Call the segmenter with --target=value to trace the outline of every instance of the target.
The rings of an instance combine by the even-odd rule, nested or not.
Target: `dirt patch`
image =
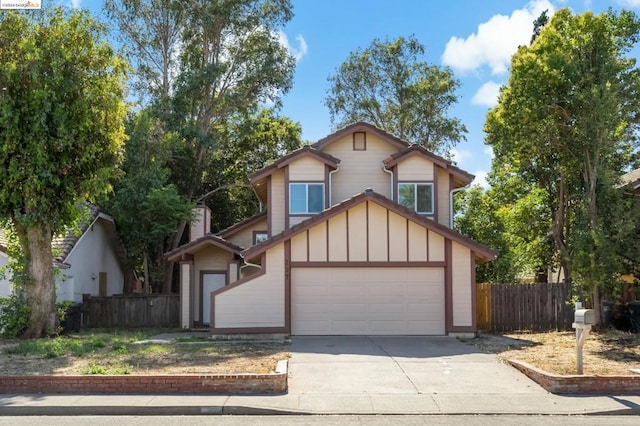
[[[132,338],[120,339],[115,340],[97,335],[99,344],[80,350],[65,338],[48,339],[53,347],[59,346],[58,351],[46,349],[44,354],[32,349],[27,353],[7,353],[16,350],[22,342],[11,340],[0,340],[0,375],[65,375],[88,374],[126,374],[149,375],[172,374],[230,374],[253,373],[262,374],[274,372],[278,361],[289,358],[288,346],[281,342],[267,342],[263,343],[241,342],[198,341],[194,342],[155,342],[141,343]],[[74,336],[70,338],[82,342],[83,336]],[[61,339],[58,346],[55,339]]]
[[[482,334],[480,337],[466,341],[482,350],[497,354],[502,360],[511,359],[523,361],[548,372],[561,375],[576,374],[575,332],[528,333]],[[635,334],[613,330],[608,330],[603,332],[589,334],[583,349],[583,372],[587,375],[632,375],[631,369],[640,369],[640,334]]]

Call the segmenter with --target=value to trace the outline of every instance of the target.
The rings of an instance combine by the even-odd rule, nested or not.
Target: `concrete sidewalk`
[[[587,415],[640,415],[640,396],[559,396],[551,394],[511,394],[507,395],[478,393],[446,394],[338,394],[330,395],[290,394],[277,396],[199,396],[177,395],[0,395],[0,415],[191,415],[220,414],[253,415],[276,414],[428,414],[436,415],[487,414]]]

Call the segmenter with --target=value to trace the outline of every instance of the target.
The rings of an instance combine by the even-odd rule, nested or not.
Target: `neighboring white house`
[[[10,278],[11,276],[9,272],[5,268],[8,263],[8,256],[6,252],[6,243],[2,240],[2,236],[0,233],[0,297],[6,297],[10,294],[11,290]]]
[[[52,243],[54,259],[57,301],[67,301],[82,302],[83,293],[95,296],[109,296],[123,293],[124,277],[125,253],[116,233],[115,224],[112,217],[99,211],[96,206],[88,206],[88,216],[77,230],[68,232],[63,236],[55,237]],[[10,291],[10,283],[8,279],[0,280],[0,297],[8,295]],[[8,258],[0,239],[0,267],[7,262]]]

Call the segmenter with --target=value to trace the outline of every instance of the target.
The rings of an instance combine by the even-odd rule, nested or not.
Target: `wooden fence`
[[[179,327],[179,294],[159,294],[157,295],[117,295],[110,297],[103,297],[83,296],[83,317],[82,326],[92,328],[109,328],[113,327],[122,328],[155,327]]]
[[[478,284],[476,293],[477,307],[477,325],[479,330],[501,332],[505,331],[526,330],[537,331],[570,330],[573,320],[573,306],[566,303],[569,299],[571,287],[568,283],[537,283],[535,284]]]

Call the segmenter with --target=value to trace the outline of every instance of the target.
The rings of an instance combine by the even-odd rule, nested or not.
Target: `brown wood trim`
[[[429,238],[431,230],[430,232],[428,229],[424,228],[426,233],[425,239],[426,241],[426,260],[429,261],[430,259],[429,246],[429,242],[430,238]]]
[[[284,291],[284,306],[285,310],[284,315],[285,325],[284,327],[287,333],[291,334],[291,265],[291,244],[290,240],[285,241],[284,249],[285,253],[284,266],[285,286]]]
[[[352,135],[353,139],[353,151],[366,151],[367,145],[367,133],[363,131],[356,131],[355,133],[354,131]],[[356,134],[362,134],[364,139],[364,147],[362,148],[357,148],[356,145]]]
[[[210,334],[246,334],[279,333],[288,333],[286,327],[257,327],[235,328],[222,328],[210,327]]]
[[[446,267],[446,262],[411,261],[403,262],[405,261],[392,261],[388,262],[384,261],[370,261],[372,262],[359,261],[349,262],[334,261],[330,262],[291,262],[291,267],[325,267],[329,268],[334,267]]]
[[[445,332],[448,333],[454,331],[453,322],[453,303],[452,296],[453,298],[452,285],[453,276],[452,265],[452,243],[450,239],[445,239]]]
[[[391,170],[392,170],[393,176],[393,184],[392,182],[393,187],[391,190],[393,195],[392,197],[393,201],[398,202],[398,170],[397,166],[393,166]]]
[[[410,226],[409,221],[408,219],[404,219],[406,220],[406,261],[408,262],[410,258],[410,242],[409,238],[410,234],[409,228]]]
[[[286,167],[284,171],[285,176],[284,177],[284,189],[283,187],[285,198],[285,216],[283,229],[285,230],[290,228],[290,190],[289,171],[289,167]]]
[[[470,280],[471,290],[472,312],[472,327],[474,332],[477,331],[477,301],[476,296],[477,287],[475,273],[475,253],[470,250]]]
[[[450,228],[453,229],[453,208],[452,204],[454,204],[448,200],[447,201],[447,202],[448,207],[446,208],[451,210],[448,212],[449,216],[449,222],[445,225]],[[451,191],[456,188],[454,188],[454,184],[453,180],[449,174],[448,176],[449,186],[448,197],[451,197]],[[474,263],[475,265],[475,260]]]
[[[330,242],[329,231],[330,225],[330,221],[329,219],[325,222],[326,240],[326,256],[325,258],[328,262],[330,259]]]
[[[349,222],[349,209],[345,210],[345,214],[346,226],[345,224],[346,230],[346,253],[347,261],[351,260],[350,259],[350,240],[349,235],[350,237]]]
[[[265,206],[267,210],[267,231],[270,238],[273,235],[272,230],[272,221],[273,223],[272,209],[269,204],[271,204],[273,199],[272,196],[271,192],[272,188],[272,176],[269,176],[269,178],[267,182],[267,192],[268,202],[267,206]]]
[[[329,200],[330,199],[329,186],[330,172],[329,168],[326,164],[325,166],[324,187],[324,209],[327,209],[331,207]]]
[[[369,221],[369,201],[367,200],[365,204],[365,219],[366,233],[365,231],[366,239],[366,261],[369,262],[370,258],[370,250],[369,248],[370,244],[370,240],[369,236],[370,232]]]
[[[390,213],[388,209],[386,209],[386,218],[387,238],[387,262],[390,261],[390,253],[391,249],[390,242]]]
[[[305,232],[306,238],[306,260],[309,261],[310,257],[310,233],[308,228]]]
[[[225,284],[224,288],[229,284],[228,281],[229,278],[227,272],[223,270],[199,270],[199,279],[198,284],[200,298],[199,311],[199,324],[205,324],[203,316],[203,303],[204,299],[203,288],[203,276],[206,274],[223,274],[225,277]],[[213,320],[214,316],[214,299],[212,295],[214,292],[210,296],[210,320],[209,324],[211,324]]]
[[[433,219],[438,222],[439,213],[438,209],[439,207],[438,180],[438,166],[433,162],[433,184],[432,189],[433,195],[432,193],[433,199]]]

